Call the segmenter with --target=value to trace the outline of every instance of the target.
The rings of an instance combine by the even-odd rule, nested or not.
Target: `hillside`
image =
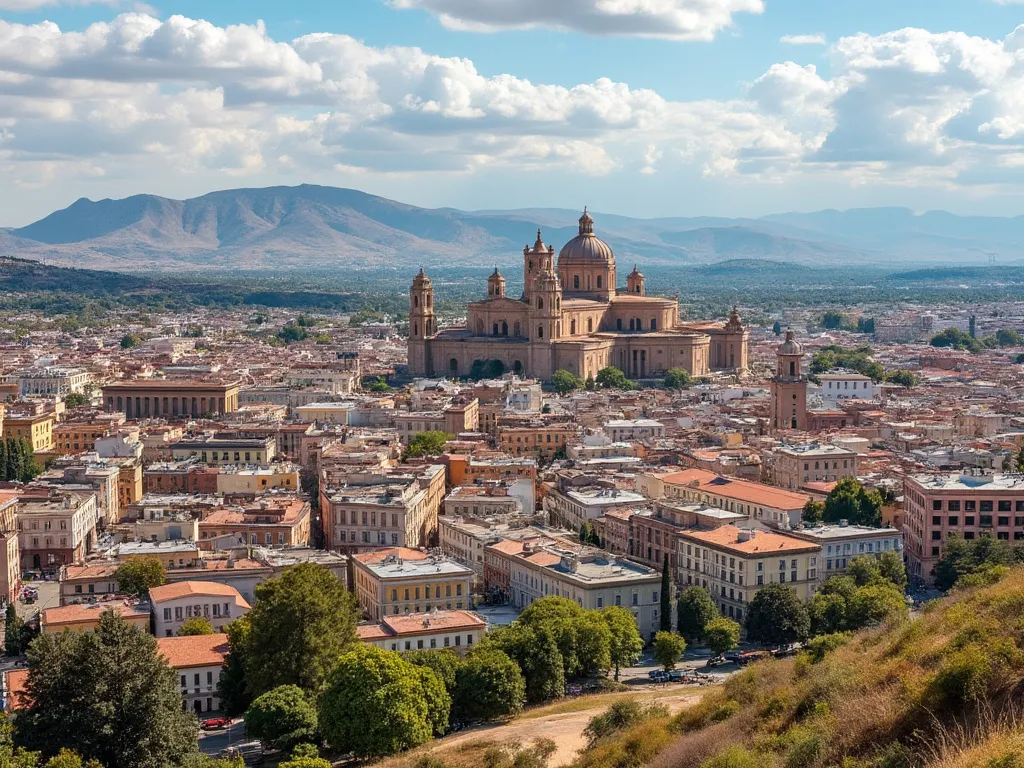
[[[575,235],[578,211],[565,209],[531,209],[500,211],[462,211],[450,208],[422,208],[349,189],[304,185],[293,187],[224,190],[181,201],[147,194],[100,202],[82,199],[25,227],[0,230],[0,253],[66,266],[151,272],[190,270],[382,270],[445,266],[499,265],[516,268],[523,245],[533,242],[537,227],[543,228],[545,241],[558,247]],[[638,219],[609,213],[595,213],[598,233],[612,245],[622,265],[634,261],[653,266],[694,266],[735,259],[766,260],[813,267],[922,265],[948,263],[986,265],[992,253],[1004,264],[1024,259],[1024,218],[960,217],[940,211],[918,216],[902,209],[862,209],[772,216],[756,219],[711,217]]]

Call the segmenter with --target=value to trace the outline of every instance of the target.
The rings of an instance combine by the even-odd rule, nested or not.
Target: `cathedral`
[[[644,275],[636,268],[626,277],[626,288],[617,287],[615,256],[610,246],[594,234],[594,220],[585,210],[579,221],[579,234],[564,245],[556,259],[554,247],[545,245],[538,230],[536,242],[523,250],[524,288],[521,298],[507,297],[505,279],[496,268],[488,280],[486,298],[467,305],[467,326],[437,330],[432,282],[422,269],[413,281],[410,294],[409,373],[419,376],[467,377],[475,364],[499,361],[505,369],[525,377],[549,380],[554,372],[562,368],[582,378],[594,376],[604,367],[614,366],[636,379],[662,377],[670,368],[682,368],[699,377],[713,371],[743,372],[747,369],[749,333],[734,310],[727,322],[680,322],[677,300],[646,295]]]

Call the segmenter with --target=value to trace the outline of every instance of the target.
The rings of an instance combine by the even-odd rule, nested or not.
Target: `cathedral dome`
[[[593,233],[593,219],[586,210],[579,220],[579,234],[563,246],[559,254],[559,263],[574,261],[598,262],[610,264],[614,264],[614,255],[610,246]]]

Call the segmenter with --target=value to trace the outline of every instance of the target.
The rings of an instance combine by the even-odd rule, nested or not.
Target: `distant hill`
[[[576,233],[577,210],[551,209],[467,212],[449,208],[425,209],[350,189],[305,185],[294,187],[225,190],[182,201],[142,194],[119,200],[79,201],[25,227],[0,230],[0,255],[16,256],[60,265],[147,272],[192,270],[383,269],[405,270],[420,266],[518,265],[522,246],[533,242],[537,227],[556,249]],[[1000,263],[1024,262],[1024,217],[1009,219],[955,216],[941,211],[917,216],[901,208],[781,214],[754,220],[711,217],[641,219],[595,212],[597,233],[611,244],[620,262],[668,266],[692,266],[736,259],[764,260],[815,267],[866,265],[911,267],[954,263],[985,265],[993,253]]]

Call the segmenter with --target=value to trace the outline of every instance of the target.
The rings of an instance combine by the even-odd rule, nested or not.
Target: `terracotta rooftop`
[[[223,665],[225,656],[230,650],[226,634],[217,633],[208,635],[157,638],[158,651],[172,668],[178,669],[192,667]]]
[[[426,613],[416,613],[399,616],[387,616],[378,624],[366,624],[357,627],[357,632],[361,640],[366,641],[378,640],[386,638],[449,631],[483,629],[488,625],[485,619],[473,612],[460,610],[446,610]]]
[[[75,604],[45,609],[41,616],[42,626],[65,625],[98,621],[101,614],[107,610],[112,610],[122,617],[127,618],[142,616],[149,616],[150,611],[148,605],[128,604],[122,601],[112,601],[87,604]]]
[[[404,560],[415,561],[428,559],[429,555],[419,550],[403,547],[390,547],[365,553],[354,555],[353,559],[365,564],[379,563],[392,556],[396,556]]]
[[[721,476],[709,471],[698,469],[690,469],[681,472],[660,476],[664,483],[675,486],[689,486],[696,482],[696,488],[701,491],[725,497],[739,501],[783,510],[802,509],[808,498],[806,494],[800,494],[754,482]]]
[[[28,703],[25,697],[25,688],[29,670],[27,669],[13,669],[3,673],[6,678],[7,702],[6,709],[8,712],[26,708]]]
[[[745,541],[739,541],[741,529],[733,525],[725,525],[709,531],[689,531],[684,534],[685,538],[709,545],[747,554],[769,556],[779,553],[790,553],[802,551],[818,551],[819,546],[797,538],[765,530],[752,531],[753,535]]]
[[[193,595],[198,596],[217,596],[234,598],[237,605],[249,608],[249,605],[234,587],[214,582],[202,581],[184,581],[152,588],[149,592],[150,597],[154,604],[165,601]]]

